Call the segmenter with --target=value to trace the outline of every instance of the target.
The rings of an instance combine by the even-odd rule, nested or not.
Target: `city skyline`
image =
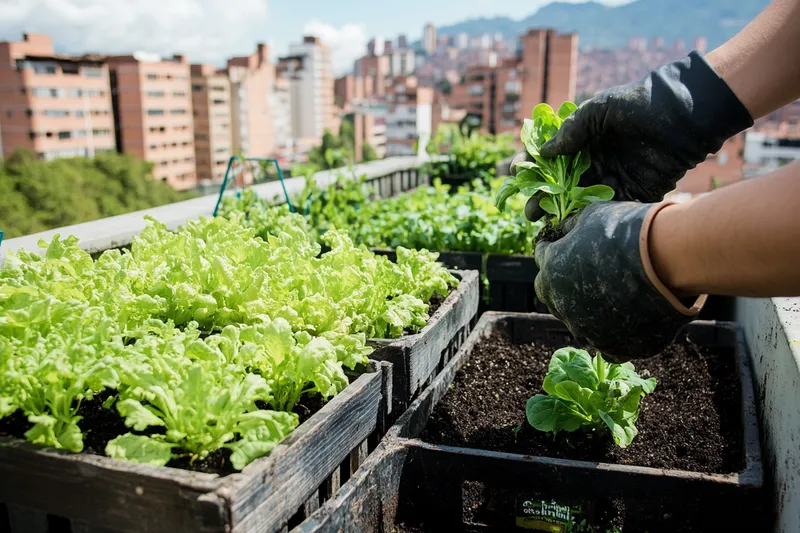
[[[398,34],[406,34],[411,42],[421,38],[424,24],[446,25],[476,17],[508,16],[521,19],[551,1],[528,2],[520,11],[517,1],[509,0],[456,2],[447,0],[433,4],[419,0],[410,0],[404,8],[387,17],[385,7],[359,0],[349,0],[346,4],[307,0],[302,11],[290,3],[261,0],[178,0],[166,4],[153,0],[110,6],[104,0],[24,0],[0,0],[4,15],[0,23],[0,40],[13,40],[23,32],[44,33],[52,36],[56,48],[64,53],[79,54],[87,52],[126,53],[137,51],[156,53],[166,57],[176,53],[186,55],[193,62],[203,62],[223,66],[227,57],[248,53],[257,42],[267,42],[273,55],[272,60],[289,52],[289,44],[305,33],[319,36],[331,49],[334,69],[337,75],[345,72],[362,53],[367,43],[374,35],[393,40]],[[632,0],[601,0],[606,5],[622,5]],[[568,0],[575,4],[581,0]]]

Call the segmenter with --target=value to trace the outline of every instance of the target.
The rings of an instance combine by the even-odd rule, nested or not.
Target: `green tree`
[[[100,154],[94,158],[68,158],[49,161],[38,160],[31,152],[18,151],[0,163],[0,229],[4,230],[6,238],[14,237],[171,203],[189,198],[191,194],[177,192],[165,183],[152,179],[152,164],[130,156],[113,153]]]
[[[378,159],[377,153],[373,147],[369,143],[365,143],[362,147],[362,161],[365,162],[373,161]]]

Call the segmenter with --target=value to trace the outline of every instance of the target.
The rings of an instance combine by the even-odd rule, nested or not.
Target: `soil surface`
[[[132,431],[124,425],[124,419],[119,416],[115,408],[107,409],[102,406],[105,400],[116,393],[112,391],[104,391],[91,400],[82,402],[78,414],[84,418],[78,423],[84,434],[84,449],[82,453],[97,455],[105,455],[105,447],[111,439]],[[176,458],[170,461],[166,466],[200,472],[226,475],[236,472],[229,461],[230,449],[220,449],[210,454],[205,459],[192,461],[189,453],[175,448]],[[25,439],[24,434],[32,425],[20,410],[0,420],[0,436],[11,436]],[[324,406],[324,400],[318,395],[303,397],[293,410],[298,416],[301,425]],[[136,434],[152,434],[163,433],[163,428],[153,428]],[[269,409],[263,402],[257,402],[257,406],[262,409]]]
[[[563,232],[560,228],[551,226],[552,225],[548,224],[537,234],[534,240],[534,244],[535,244],[541,241],[555,242],[556,241],[563,237]]]
[[[642,377],[657,377],[656,391],[642,400],[637,436],[628,448],[622,449],[614,445],[609,433],[560,432],[556,437],[533,429],[525,420],[525,405],[528,398],[543,391],[541,387],[551,355],[560,346],[512,344],[503,333],[496,333],[475,348],[470,359],[458,374],[451,389],[434,410],[422,436],[423,440],[433,443],[531,455],[713,473],[732,473],[743,469],[743,438],[740,417],[740,390],[734,360],[730,353],[716,353],[688,342],[671,345],[661,355],[634,363]],[[512,431],[519,425],[522,429],[517,435]]]
[[[444,302],[447,296],[443,296],[435,294],[429,302],[429,309],[428,313],[429,317],[433,317],[438,310]]]

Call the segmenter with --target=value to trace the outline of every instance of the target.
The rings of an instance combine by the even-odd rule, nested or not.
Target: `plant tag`
[[[539,497],[530,497],[518,495],[516,505],[516,525],[521,528],[552,533],[566,533],[573,530],[575,524],[583,520],[584,511],[581,505],[571,505],[567,503]]]

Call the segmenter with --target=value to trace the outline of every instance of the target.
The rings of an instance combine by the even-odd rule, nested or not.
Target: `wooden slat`
[[[114,528],[124,524],[136,523],[140,528],[155,531],[198,532],[224,530],[225,515],[222,501],[217,499],[200,501],[199,497],[217,487],[220,482],[216,476],[168,468],[161,468],[118,461],[105,457],[70,453],[38,448],[18,439],[0,438],[0,501],[12,505],[25,506],[55,515],[86,521],[94,526]]]
[[[377,370],[361,376],[294,432],[267,457],[252,464],[235,478],[227,479],[216,493],[230,503],[233,532],[278,531],[286,522],[348,455],[352,449],[365,440],[376,427],[380,413],[382,374]]]
[[[7,509],[9,525],[11,533],[48,533],[49,530],[47,514],[32,508],[13,505],[9,505]]]
[[[328,533],[342,531],[364,533],[382,533],[392,531],[398,511],[398,497],[407,453],[406,448],[385,442],[366,461],[349,482],[344,485],[334,498],[327,502],[313,515],[291,532],[294,533]]]

